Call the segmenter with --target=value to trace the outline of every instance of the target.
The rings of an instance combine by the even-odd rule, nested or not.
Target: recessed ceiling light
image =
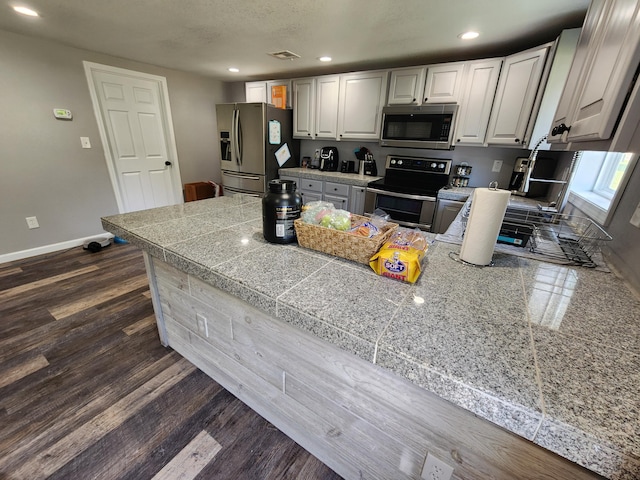
[[[13,9],[18,13],[25,15],[34,17],[38,17],[39,16],[38,12],[35,11],[26,7],[18,6],[14,6]]]
[[[478,37],[480,33],[472,31],[467,31],[457,36],[461,39],[465,40],[474,39]]]
[[[228,71],[234,73],[238,73],[239,71],[239,69],[234,67],[230,67],[229,69],[228,67]]]
[[[333,59],[331,57],[327,56],[322,56],[318,58],[321,62],[329,62]]]

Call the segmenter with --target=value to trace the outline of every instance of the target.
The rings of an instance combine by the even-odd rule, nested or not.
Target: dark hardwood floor
[[[94,254],[80,248],[0,265],[0,480],[67,479],[287,479],[340,479],[335,473],[172,350],[159,343],[141,252],[130,245],[114,244]]]

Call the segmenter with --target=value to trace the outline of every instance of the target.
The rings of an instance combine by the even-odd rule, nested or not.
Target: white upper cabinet
[[[338,119],[338,133],[339,139],[367,139],[378,140],[380,133],[382,108],[386,98],[388,71],[372,71],[359,73],[340,75]]]
[[[608,140],[613,136],[616,123],[624,106],[625,99],[632,85],[633,78],[640,62],[640,2],[636,0],[592,0],[578,43],[576,52],[549,135],[549,142],[579,142]]]
[[[293,99],[295,107],[293,111],[293,137],[306,138],[310,139],[315,138],[315,104],[316,82],[315,78],[305,78],[303,79],[297,79],[292,82],[293,94]]]
[[[574,56],[581,29],[575,28],[563,31],[550,51],[549,58],[551,65],[544,89],[543,94],[529,142],[528,148],[532,150],[536,148],[546,150],[550,149],[550,144],[541,140],[547,135],[557,109],[561,96]]]
[[[463,82],[463,74],[465,65],[464,61],[459,63],[451,63],[428,66],[422,103],[458,103],[460,99]]]
[[[490,118],[486,143],[497,145],[522,146],[528,143],[526,136],[539,89],[540,82],[544,71],[545,61],[550,46],[532,49],[506,57],[502,69]]]
[[[266,82],[246,82],[245,85],[245,102],[260,102],[267,103],[267,86]]]
[[[411,68],[392,70],[390,74],[389,87],[388,105],[419,105],[422,103],[426,74],[426,67]]]
[[[245,102],[255,102],[272,103],[271,92],[271,86],[287,86],[287,99],[286,104],[287,108],[291,108],[291,80],[284,80],[261,81],[245,83]]]
[[[338,134],[338,113],[340,81],[340,76],[336,75],[334,76],[324,76],[316,78],[316,95],[315,118],[315,138],[327,138],[336,139]]]
[[[502,59],[493,59],[467,62],[465,76],[465,83],[461,98],[455,130],[455,145],[469,145],[478,146],[484,144],[493,102],[495,95],[502,63]]]

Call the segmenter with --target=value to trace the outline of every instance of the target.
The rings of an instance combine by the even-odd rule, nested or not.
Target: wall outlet
[[[26,217],[26,221],[29,229],[34,229],[39,228],[39,224],[37,219],[34,215],[33,217]]]
[[[206,317],[199,313],[196,313],[196,318],[198,333],[207,338],[209,337],[208,326],[208,325]]]
[[[429,453],[427,457],[420,477],[425,480],[449,480],[452,476],[454,468]]]
[[[500,172],[503,164],[503,161],[499,160],[494,160],[492,168],[492,172]]]
[[[83,149],[90,149],[91,147],[91,145],[89,137],[80,137],[81,141],[81,145]]]
[[[634,226],[638,228],[640,228],[640,203],[639,203],[634,212],[630,220],[630,223]]]

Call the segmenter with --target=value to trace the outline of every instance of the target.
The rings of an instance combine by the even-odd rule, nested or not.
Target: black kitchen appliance
[[[382,127],[380,145],[384,147],[402,147],[432,149],[452,149],[453,133],[458,106],[454,104],[430,104],[419,106],[411,105],[383,107]]]
[[[386,162],[385,178],[368,183],[365,198],[365,214],[371,214],[378,208],[383,210],[390,215],[392,221],[407,227],[417,227],[424,230],[430,230],[433,222],[438,191],[449,183],[449,178],[452,160],[411,157],[388,155]]]
[[[365,159],[363,163],[364,175],[377,176],[377,167],[375,161],[372,157],[371,159],[366,160]]]
[[[350,160],[342,160],[341,163],[340,171],[343,173],[357,173],[356,165],[356,161]]]
[[[554,178],[557,161],[546,158],[523,158],[516,159],[508,189],[512,191],[515,195],[531,197],[545,197]]]
[[[328,147],[322,147],[320,153],[320,170],[325,171],[337,171],[339,166],[339,153],[337,147],[330,146]]]

